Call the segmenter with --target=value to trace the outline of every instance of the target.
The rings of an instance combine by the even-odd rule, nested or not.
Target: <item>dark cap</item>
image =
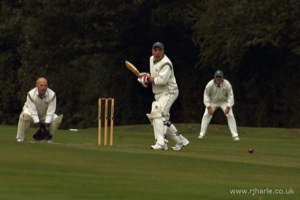
[[[214,77],[219,76],[223,77],[224,76],[222,71],[221,70],[217,70],[214,75]]]
[[[159,42],[155,42],[152,47],[153,48],[158,47],[162,49],[164,49],[164,47],[163,43]]]

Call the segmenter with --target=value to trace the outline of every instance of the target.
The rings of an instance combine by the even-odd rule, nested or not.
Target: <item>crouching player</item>
[[[56,108],[56,96],[55,92],[48,88],[48,81],[42,77],[37,79],[36,83],[36,87],[29,91],[27,95],[27,98],[22,111],[19,117],[18,127],[17,134],[16,138],[18,142],[22,142],[26,140],[26,135],[32,121],[35,123],[36,131],[33,137],[36,141],[42,141],[51,142],[52,136],[58,129],[62,121],[63,115],[59,115],[59,116],[55,114]]]

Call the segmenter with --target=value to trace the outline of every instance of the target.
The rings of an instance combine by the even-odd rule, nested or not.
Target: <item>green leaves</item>
[[[200,46],[202,52],[200,55],[204,66],[215,65],[228,65],[232,68],[238,67],[243,56],[248,47],[253,46],[263,46],[270,44],[277,48],[288,49],[293,52],[296,52],[297,47],[289,45],[298,40],[294,36],[295,33],[299,33],[300,28],[299,23],[300,15],[299,8],[299,2],[294,0],[288,1],[246,1],[242,0],[238,1],[232,1],[225,0],[221,1],[207,1],[199,3],[193,10],[193,18],[195,22],[193,28],[194,32],[194,40],[196,44]],[[197,12],[202,9],[205,12]]]
[[[124,60],[130,60],[136,64],[141,71],[148,71],[151,46],[155,41],[163,41],[166,47],[166,53],[172,60],[181,95],[172,108],[172,121],[196,122],[200,120],[203,106],[202,97],[205,84],[210,80],[215,69],[220,68],[224,70],[226,76],[232,83],[235,90],[237,110],[243,110],[236,115],[239,123],[247,125],[259,124],[260,125],[281,124],[292,126],[299,124],[296,110],[300,110],[300,103],[293,98],[298,95],[298,90],[293,89],[298,82],[300,49],[300,1],[296,0],[275,1],[247,0],[208,0],[192,0],[187,2],[180,0],[157,0],[153,1],[137,0],[130,1],[118,0],[2,0],[0,4],[0,85],[2,93],[0,101],[0,119],[5,123],[16,123],[27,93],[35,84],[36,77],[45,76],[49,81],[49,87],[57,92],[58,100],[58,112],[65,114],[65,120],[61,127],[67,127],[75,124],[83,127],[96,126],[97,115],[93,109],[98,97],[115,97],[118,116],[120,124],[137,123],[148,123],[145,115],[149,110],[153,96],[150,90],[139,87],[134,78],[124,67]],[[293,115],[293,119],[280,122],[282,115],[287,120]],[[255,116],[253,120],[249,120],[249,115]]]

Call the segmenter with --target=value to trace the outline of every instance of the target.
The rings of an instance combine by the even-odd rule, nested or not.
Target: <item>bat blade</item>
[[[139,71],[133,64],[126,60],[125,63],[126,67],[130,70],[139,78],[141,77],[139,76],[141,76]]]

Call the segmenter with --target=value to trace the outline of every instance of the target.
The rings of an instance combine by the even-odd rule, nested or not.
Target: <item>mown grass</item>
[[[67,130],[60,130],[54,137],[54,144],[34,143],[32,138],[33,128],[29,132],[27,142],[19,143],[15,142],[16,126],[0,126],[0,143],[1,147],[0,156],[0,199],[7,200],[15,200],[56,199],[60,200],[89,199],[123,199],[127,200],[136,199],[150,200],[171,199],[202,199],[206,200],[223,199],[299,199],[300,187],[300,151],[299,147],[300,137],[300,129],[257,128],[239,127],[241,141],[236,142],[231,139],[227,126],[219,125],[210,125],[207,136],[202,140],[198,140],[199,124],[181,124],[176,125],[192,143],[179,152],[172,151],[170,147],[175,144],[169,141],[169,151],[154,151],[149,148],[154,143],[151,125],[123,126],[115,127],[114,146],[97,146],[97,129],[88,129],[71,132]],[[232,194],[235,189],[245,190],[249,194]],[[250,146],[256,151],[252,154],[247,153]],[[270,192],[282,192],[290,194],[270,194]]]

